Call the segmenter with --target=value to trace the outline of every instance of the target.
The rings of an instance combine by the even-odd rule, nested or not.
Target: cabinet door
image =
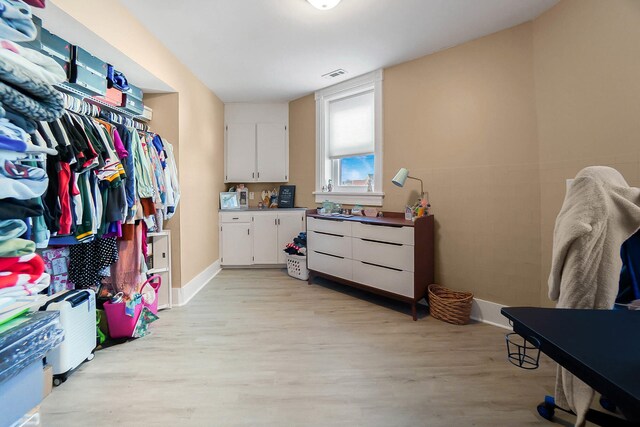
[[[257,173],[256,177],[258,182],[288,182],[288,155],[287,132],[285,124],[261,123],[257,123]]]
[[[253,227],[254,231],[253,242],[253,260],[254,264],[278,264],[278,249],[279,251],[278,241],[277,212],[263,212],[253,215]]]
[[[252,264],[252,246],[251,223],[226,223],[221,225],[221,248],[222,246],[221,263],[224,265],[248,265]]]
[[[255,176],[256,136],[256,129],[254,123],[229,123],[226,128],[225,161],[225,182],[249,182],[254,181]]]
[[[292,212],[278,212],[278,245],[279,249],[278,256],[278,263],[286,263],[286,255],[283,250],[287,243],[293,242],[293,239],[298,236],[300,232],[304,231],[305,227],[304,216],[305,216],[304,211],[296,211]]]

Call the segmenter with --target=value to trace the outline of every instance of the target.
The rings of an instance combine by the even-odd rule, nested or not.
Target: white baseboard
[[[474,320],[510,330],[512,329],[507,318],[503,316],[500,312],[501,309],[506,306],[497,303],[476,298],[474,298],[470,317]]]
[[[220,260],[218,259],[212,264],[187,283],[183,288],[173,288],[172,290],[173,306],[182,306],[187,304],[199,291],[203,289],[208,282],[212,279],[221,271]]]

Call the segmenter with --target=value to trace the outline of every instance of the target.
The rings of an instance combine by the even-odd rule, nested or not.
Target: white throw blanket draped
[[[579,172],[568,190],[561,210],[556,220],[554,235],[551,273],[548,281],[550,299],[557,302],[557,308],[598,309],[612,309],[618,292],[620,272],[622,265],[620,254],[622,244],[640,228],[640,189],[630,187],[618,171],[609,167],[595,166],[586,168]],[[559,367],[556,383],[556,400],[559,406],[568,407],[577,414],[576,426],[584,426],[586,413],[593,399],[594,391],[566,370]]]

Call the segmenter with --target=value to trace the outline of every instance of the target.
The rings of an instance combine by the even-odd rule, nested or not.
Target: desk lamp
[[[405,181],[408,179],[412,179],[420,181],[421,187],[421,200],[423,200],[425,195],[423,185],[423,181],[420,179],[415,177],[409,176],[409,171],[405,168],[401,168],[392,180],[393,184],[399,187],[404,187]]]

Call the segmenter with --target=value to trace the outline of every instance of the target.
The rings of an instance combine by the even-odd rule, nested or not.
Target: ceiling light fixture
[[[333,8],[339,4],[341,0],[307,0],[311,5],[320,10],[328,10]]]

